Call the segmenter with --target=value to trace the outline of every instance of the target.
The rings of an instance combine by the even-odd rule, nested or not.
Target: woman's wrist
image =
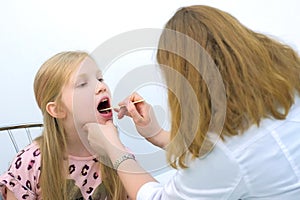
[[[135,158],[134,154],[130,153],[126,153],[124,154],[113,163],[113,168],[116,170],[118,170],[119,166],[124,162],[125,162],[125,161],[130,159],[135,160]]]
[[[128,150],[121,142],[122,141],[117,141],[112,144],[107,144],[105,148],[106,153],[114,166],[114,169],[117,164],[118,160],[120,161],[120,159],[122,156],[132,154]]]
[[[168,132],[161,128],[159,132],[151,137],[146,138],[146,140],[153,144],[154,145],[164,149],[169,143],[169,132]]]

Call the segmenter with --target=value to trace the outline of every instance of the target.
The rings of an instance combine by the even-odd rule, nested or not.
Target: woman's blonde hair
[[[59,108],[62,104],[61,99],[63,86],[68,82],[71,76],[76,70],[82,61],[89,56],[86,52],[76,51],[69,51],[56,54],[45,62],[37,72],[34,83],[34,90],[37,103],[43,115],[43,119],[44,127],[42,135],[36,139],[40,147],[41,153],[41,173],[39,182],[40,184],[43,199],[47,199],[51,200],[56,199],[60,199],[64,200],[70,198],[67,186],[68,162],[66,157],[66,152],[67,146],[65,132],[60,119],[54,118],[46,111],[46,106],[48,102],[56,102]],[[100,167],[101,171],[101,178],[105,177],[105,180],[102,179],[107,191],[108,199],[126,199],[126,195],[125,190],[115,170],[107,166],[104,165]]]
[[[224,140],[224,136],[232,136],[241,134],[253,124],[259,125],[261,120],[268,117],[279,119],[285,119],[294,100],[295,93],[300,92],[300,64],[299,55],[290,47],[262,34],[253,31],[247,28],[231,15],[218,9],[202,5],[180,8],[167,23],[160,38],[157,55],[157,60],[160,65],[168,87],[177,89],[176,93],[169,89],[169,104],[171,112],[171,141],[167,153],[168,160],[173,167],[188,167],[187,159],[190,154],[192,158],[199,157],[199,152],[207,135],[211,117],[214,113],[211,107],[211,97],[207,85],[207,81],[216,81],[212,78],[205,81],[199,72],[207,63],[201,59],[203,55],[193,47],[190,43],[183,39],[174,40],[174,37],[170,37],[168,30],[186,35],[201,45],[207,54],[211,57],[221,76],[226,96],[224,104],[226,113],[220,137]],[[200,118],[195,116],[192,105],[187,105],[179,102],[188,102],[186,92],[182,86],[184,81],[188,81],[197,97],[198,108],[195,113],[200,113]],[[198,62],[191,64],[184,57],[166,50],[171,46],[178,52],[182,52],[191,57]],[[197,124],[196,135],[188,145],[185,139],[189,134],[189,129]],[[166,66],[179,73],[185,79],[177,79]]]

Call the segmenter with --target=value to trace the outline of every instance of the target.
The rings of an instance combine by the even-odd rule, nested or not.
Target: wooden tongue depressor
[[[119,108],[125,107],[125,105],[122,105],[118,107],[111,107],[99,110],[101,113],[101,111],[105,111]],[[135,104],[138,103],[143,102],[146,100],[142,99],[140,100],[138,100],[131,103]]]

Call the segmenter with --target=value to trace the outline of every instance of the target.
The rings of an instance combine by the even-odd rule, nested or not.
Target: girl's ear
[[[60,107],[58,107],[56,102],[48,102],[46,106],[46,110],[52,117],[57,118],[65,118],[66,116],[66,114],[64,110],[60,109],[58,108]]]

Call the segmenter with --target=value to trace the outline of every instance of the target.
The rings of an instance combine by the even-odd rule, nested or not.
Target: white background
[[[1,94],[0,107],[0,126],[32,122],[42,122],[41,114],[35,102],[33,91],[33,82],[35,74],[44,61],[58,52],[69,50],[82,50],[91,52],[105,41],[121,33],[141,28],[162,28],[166,22],[174,13],[177,9],[183,6],[198,4],[204,4],[214,6],[230,13],[251,29],[273,36],[290,45],[299,51],[300,47],[300,17],[299,13],[300,1],[296,0],[254,0],[250,1],[240,0],[228,0],[224,1],[214,0],[154,0],[150,1],[138,0],[111,0],[107,1],[93,0],[80,1],[72,0],[50,0],[46,1],[30,0],[23,1],[11,0],[1,0],[0,9],[0,87]],[[154,96],[150,91],[154,89],[149,86],[138,91],[151,103],[160,106],[164,117],[161,120],[164,126],[168,126],[167,113],[165,106],[165,96],[164,91],[156,88]],[[139,54],[118,61],[118,66],[123,66],[123,70],[132,67],[153,63],[153,52],[139,52]],[[10,141],[3,137],[4,133],[0,131],[0,173],[4,172],[15,153],[11,147]],[[142,153],[157,152],[156,148],[139,139],[132,140],[125,137],[125,143],[135,151]],[[113,90],[120,77],[120,69],[116,68],[109,76],[104,77]],[[115,105],[119,99],[114,101]]]

